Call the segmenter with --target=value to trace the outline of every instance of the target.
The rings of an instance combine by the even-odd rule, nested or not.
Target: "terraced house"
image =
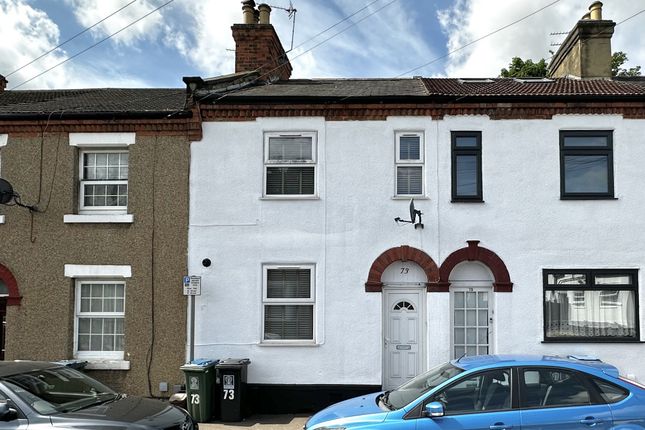
[[[203,119],[203,139],[192,142],[189,272],[202,275],[202,296],[197,298],[196,357],[250,357],[249,382],[259,407],[274,410],[321,405],[354,393],[392,388],[436,364],[465,355],[495,353],[590,354],[616,364],[626,373],[645,381],[645,366],[636,358],[643,353],[643,255],[639,248],[645,229],[642,203],[645,115],[645,83],[639,78],[620,80],[610,78],[611,38],[615,23],[602,18],[599,1],[576,24],[551,62],[551,77],[534,79],[290,79],[290,68],[266,14],[255,22],[252,2],[245,2],[247,21],[233,26],[237,57],[236,74],[212,79],[184,78]],[[206,257],[214,264],[201,265]]]
[[[82,90],[0,91],[0,137],[1,177],[10,183],[15,195],[0,210],[0,304],[4,325],[1,350],[5,359],[50,360],[73,359],[88,361],[86,371],[126,393],[163,397],[184,381],[178,367],[185,362],[185,308],[180,282],[186,271],[188,196],[189,142],[198,138],[199,128],[184,109],[186,92],[181,89],[86,89]]]

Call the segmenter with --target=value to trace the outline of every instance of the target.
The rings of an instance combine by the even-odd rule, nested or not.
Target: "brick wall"
[[[235,72],[246,72],[260,69],[262,80],[268,80],[273,78],[277,78],[281,80],[288,80],[291,74],[292,68],[282,45],[272,25],[268,24],[236,24],[232,26],[233,37],[236,44],[236,61]]]

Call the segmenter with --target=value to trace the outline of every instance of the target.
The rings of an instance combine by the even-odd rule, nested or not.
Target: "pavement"
[[[200,430],[230,430],[235,429],[239,430],[244,429],[281,430],[301,430],[309,417],[306,415],[254,415],[241,422],[227,423],[216,422],[210,423],[199,423]]]

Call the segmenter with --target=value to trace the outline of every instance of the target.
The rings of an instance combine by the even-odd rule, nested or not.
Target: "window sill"
[[[412,199],[419,200],[430,200],[430,198],[426,196],[422,195],[418,195],[416,196],[392,196],[392,200],[403,200],[408,201]]]
[[[261,199],[259,200],[268,200],[266,201],[275,200],[287,201],[292,200],[320,200],[320,197],[316,196],[263,196],[259,198]]]
[[[481,199],[453,199],[452,198],[451,203],[464,203],[477,204],[481,204],[485,203],[485,201]]]
[[[618,198],[613,196],[601,195],[596,196],[592,195],[572,195],[570,196],[562,196],[561,195],[560,200],[618,200]]]
[[[73,214],[68,214],[64,216],[64,223],[112,223],[129,224],[133,223],[133,214],[85,214],[81,215]]]
[[[123,360],[105,359],[86,359],[87,363],[84,369],[91,370],[130,370],[130,361]]]
[[[285,341],[261,341],[258,345],[262,347],[318,347],[321,345],[312,341],[291,341],[293,342]]]
[[[546,344],[559,343],[617,343],[638,344],[645,343],[645,341],[634,339],[603,339],[589,338],[585,339],[584,338],[580,339],[554,339],[544,340],[540,343]]]
[[[0,224],[4,224],[5,222],[5,217],[4,215],[0,215]]]

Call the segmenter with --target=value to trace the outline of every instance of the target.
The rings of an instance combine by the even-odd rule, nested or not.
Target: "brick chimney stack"
[[[549,64],[549,77],[574,77],[583,79],[604,78],[611,78],[611,61],[612,57],[611,46],[611,39],[616,23],[610,20],[602,20],[602,8],[603,4],[599,1],[594,1],[588,11],[569,33]]]
[[[4,76],[0,74],[0,92],[4,91],[8,82]]]
[[[270,6],[266,4],[260,4],[256,9],[254,0],[242,0],[243,24],[235,24],[231,27],[236,46],[236,55],[235,72],[247,72],[256,70],[260,72],[262,80],[288,80],[292,72],[292,68],[284,49],[273,27],[270,23]]]

